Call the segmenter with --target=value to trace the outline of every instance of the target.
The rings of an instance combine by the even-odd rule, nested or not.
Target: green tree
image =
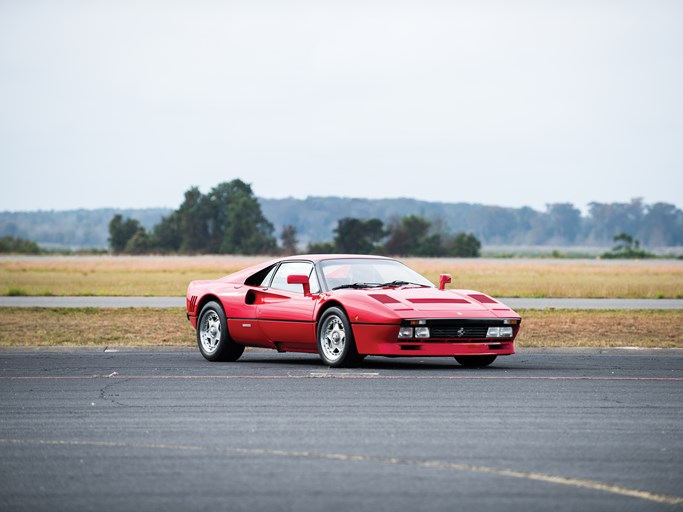
[[[424,218],[414,215],[403,217],[396,221],[391,222],[388,229],[388,239],[384,245],[384,251],[388,254],[400,256],[422,255],[430,244],[435,242],[435,238],[429,239],[431,223]]]
[[[211,218],[211,212],[208,198],[202,194],[197,187],[192,187],[185,193],[183,202],[177,211],[177,218],[181,244],[180,245],[180,251],[184,253],[193,253],[206,252],[210,244],[208,225]]]
[[[137,232],[144,229],[137,220],[128,218],[129,219],[124,220],[121,214],[115,214],[109,224],[109,243],[112,251],[116,254],[124,252],[127,243]]]
[[[381,240],[384,235],[383,224],[381,220],[375,218],[371,219],[359,219],[346,217],[339,220],[337,226],[334,231],[336,235],[334,239],[334,245],[337,252],[351,254],[371,254],[377,251],[377,243]]]
[[[336,249],[333,243],[327,242],[310,242],[307,247],[306,251],[310,254],[331,254],[336,252]]]
[[[209,227],[213,221],[209,197],[202,194],[197,187],[192,187],[184,193],[184,200],[180,207],[171,214],[165,217],[154,228],[154,241],[159,248],[164,251],[179,252],[189,254],[205,253],[211,250],[212,241],[209,232]]]
[[[277,247],[275,238],[272,234],[274,230],[273,225],[263,216],[260,205],[254,195],[250,186],[238,179],[229,182],[221,183],[213,189],[208,196],[207,202],[209,219],[207,234],[210,242],[208,247],[212,252],[232,254],[263,254],[274,253]]]
[[[124,251],[127,254],[135,254],[133,255],[147,254],[154,251],[154,244],[152,239],[144,228],[140,228],[127,242]]]
[[[292,255],[297,253],[298,240],[297,239],[297,228],[293,225],[284,225],[280,236],[282,243],[282,251],[288,255]]]
[[[612,237],[615,244],[611,251],[603,254],[602,257],[608,259],[641,259],[654,257],[654,255],[640,248],[640,244],[639,240],[635,239],[630,235],[624,232]]]
[[[180,220],[177,210],[170,214],[170,215],[163,217],[159,223],[154,226],[153,231],[153,245],[162,252],[179,252],[182,242],[182,238],[180,230]]]
[[[459,257],[468,257],[472,258],[476,257],[480,257],[481,243],[473,234],[461,232],[456,235],[448,244],[448,247],[446,253],[448,256]]]
[[[402,256],[415,256],[438,257],[442,256],[465,257],[480,257],[481,243],[472,233],[459,233],[454,236],[445,232],[445,223],[438,219],[433,223],[419,216],[411,215],[392,221],[388,229],[389,237],[384,246],[385,253]]]

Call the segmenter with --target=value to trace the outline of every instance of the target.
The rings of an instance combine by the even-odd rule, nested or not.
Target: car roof
[[[284,257],[277,260],[278,261],[282,261],[303,260],[316,262],[331,259],[384,259],[382,260],[391,259],[383,256],[371,255],[347,254],[307,254],[303,255],[299,255],[288,257]]]
[[[304,255],[298,255],[286,257],[281,257],[262,262],[258,264],[245,268],[221,278],[220,281],[225,282],[232,282],[236,283],[243,282],[252,275],[266,268],[277,264],[281,262],[306,261],[311,261],[315,263],[326,260],[337,259],[364,259],[391,260],[391,258],[381,256],[369,255],[347,254],[308,254]]]

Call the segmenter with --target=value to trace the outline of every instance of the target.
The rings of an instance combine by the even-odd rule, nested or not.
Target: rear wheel
[[[245,347],[236,343],[230,337],[227,327],[227,322],[221,305],[214,301],[211,301],[204,305],[199,316],[197,326],[197,341],[200,351],[205,358],[210,361],[236,361],[243,354]]]
[[[485,367],[489,365],[494,362],[497,357],[496,355],[482,355],[478,356],[455,356],[456,361],[460,364],[465,367]]]
[[[340,309],[335,307],[331,307],[323,313],[318,325],[317,340],[317,345],[319,354],[324,363],[332,367],[339,367],[350,366],[359,362],[361,359],[357,352],[353,335],[350,323],[345,313]]]

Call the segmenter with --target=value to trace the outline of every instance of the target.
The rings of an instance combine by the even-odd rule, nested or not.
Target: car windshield
[[[344,258],[338,259],[324,260],[320,262],[320,268],[328,290],[343,288],[365,288],[399,286],[410,286],[431,287],[435,286],[424,277],[398,261],[389,259]]]

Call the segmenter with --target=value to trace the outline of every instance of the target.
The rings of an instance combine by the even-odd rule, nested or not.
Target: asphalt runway
[[[249,350],[237,363],[208,363],[196,352],[0,352],[0,510],[87,510],[374,511],[536,511],[630,511],[683,509],[683,354],[679,351],[526,350],[483,369],[465,369],[450,359],[368,358],[359,368],[336,370],[321,365],[317,356]]]

